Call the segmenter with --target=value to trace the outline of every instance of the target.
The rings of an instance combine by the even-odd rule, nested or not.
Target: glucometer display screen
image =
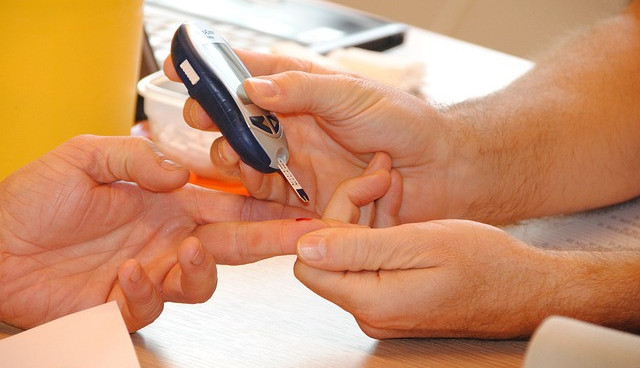
[[[219,76],[230,91],[236,91],[237,95],[244,105],[249,105],[252,103],[247,96],[243,86],[243,81],[250,77],[244,66],[240,64],[237,58],[229,47],[223,43],[207,43],[204,45],[210,59],[218,61],[217,69],[220,73]],[[215,50],[210,49],[215,47]]]

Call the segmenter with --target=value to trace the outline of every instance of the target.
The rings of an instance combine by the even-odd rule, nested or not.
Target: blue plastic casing
[[[244,162],[260,172],[271,173],[278,170],[277,160],[281,159],[286,163],[289,157],[286,138],[283,130],[275,114],[260,108],[252,103],[245,94],[242,82],[250,76],[243,64],[220,35],[210,29],[195,23],[185,23],[178,28],[172,40],[171,51],[173,63],[190,96],[198,102],[217,126],[222,134]]]

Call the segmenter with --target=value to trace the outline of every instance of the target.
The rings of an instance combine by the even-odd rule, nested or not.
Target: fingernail
[[[226,140],[224,140],[218,144],[218,155],[221,160],[225,163],[226,163],[230,162],[228,154],[225,152],[229,149],[232,149]]]
[[[319,261],[323,259],[326,255],[325,236],[315,235],[309,235],[301,238],[298,245],[298,254],[301,259],[308,261]]]
[[[195,266],[199,266],[203,264],[205,259],[205,255],[203,247],[199,244],[196,252],[191,261],[191,263]]]
[[[130,272],[129,278],[133,283],[137,282],[141,279],[142,273],[142,268],[140,264],[138,263],[136,263],[136,265],[131,273]]]
[[[257,93],[263,97],[268,98],[275,97],[279,92],[277,87],[272,81],[267,79],[253,78],[249,78],[248,81]]]
[[[174,171],[172,170],[182,169],[182,165],[179,164],[171,160],[164,158],[160,163],[161,167],[162,167],[167,170]]]

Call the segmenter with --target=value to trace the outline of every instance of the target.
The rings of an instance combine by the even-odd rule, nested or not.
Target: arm
[[[299,181],[311,191],[312,204],[320,215],[340,182],[360,175],[376,152],[387,152],[403,183],[399,218],[402,223],[444,218],[464,218],[493,223],[508,223],[523,218],[578,211],[623,201],[640,194],[640,130],[638,123],[640,115],[640,2],[635,1],[623,13],[569,39],[538,62],[535,68],[506,88],[491,95],[439,110],[421,100],[356,76],[329,71],[307,62],[268,55],[239,54],[255,75],[269,75],[245,81],[245,89],[254,103],[281,114],[292,154],[289,167],[300,174]],[[252,196],[293,204],[294,198],[279,175],[264,175],[242,164],[223,138],[213,143],[211,159],[221,170],[240,177]],[[215,125],[192,99],[185,104],[185,120],[199,129],[215,129]],[[169,59],[164,70],[171,79],[178,79]]]
[[[480,99],[468,101],[447,109],[444,115],[460,128],[460,134],[469,144],[459,144],[460,152],[454,156],[460,160],[452,165],[463,170],[456,175],[462,179],[454,184],[455,194],[470,199],[468,210],[462,216],[497,223],[523,218],[583,210],[624,201],[640,194],[640,63],[640,1],[635,1],[622,13],[568,39],[537,62],[532,70],[503,90]],[[474,193],[470,198],[465,193]]]

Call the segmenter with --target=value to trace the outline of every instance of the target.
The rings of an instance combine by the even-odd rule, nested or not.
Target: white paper
[[[132,342],[116,303],[111,302],[69,315],[0,340],[0,366],[5,367],[36,368],[87,368],[140,368]]]
[[[603,327],[564,317],[552,316],[545,320],[533,335],[526,352],[524,368],[635,368],[640,367],[640,336]]]

